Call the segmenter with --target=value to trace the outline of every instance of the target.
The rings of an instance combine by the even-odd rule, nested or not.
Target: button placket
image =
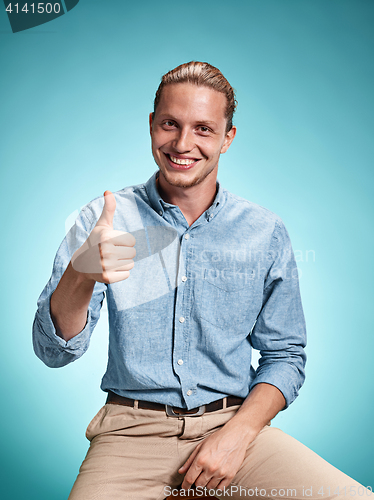
[[[192,241],[190,234],[188,232],[182,235],[180,251],[180,272],[178,281],[180,286],[177,289],[175,316],[175,342],[174,355],[175,370],[179,377],[182,391],[184,397],[193,396],[194,392],[193,388],[194,384],[193,376],[189,372],[187,361],[189,348],[188,327],[188,316],[190,308],[190,288],[191,284],[188,277],[188,266]]]

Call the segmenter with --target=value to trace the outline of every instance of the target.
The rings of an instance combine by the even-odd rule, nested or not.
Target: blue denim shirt
[[[137,255],[128,280],[108,285],[96,283],[89,307],[86,327],[68,342],[57,336],[50,314],[50,298],[76,249],[81,246],[98,220],[103,207],[103,196],[85,206],[57,252],[51,278],[40,296],[33,329],[34,348],[38,357],[49,367],[60,367],[78,359],[88,348],[92,332],[99,318],[101,306],[106,293],[109,317],[109,353],[107,369],[100,388],[131,398],[156,402],[190,409],[229,395],[246,397],[253,386],[261,381],[276,386],[284,395],[287,406],[295,399],[304,380],[306,331],[299,290],[297,269],[288,233],[279,217],[263,208],[228,192],[217,183],[217,195],[211,207],[189,226],[178,206],[165,203],[157,192],[155,173],[146,184],[126,188],[115,193],[117,207],[114,218],[114,229],[130,232],[135,235]],[[252,347],[260,351],[261,357],[256,372],[251,365]]]

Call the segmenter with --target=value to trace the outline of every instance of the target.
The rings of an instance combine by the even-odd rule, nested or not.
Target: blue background
[[[289,230],[301,273],[300,284],[309,334],[307,380],[297,400],[273,422],[364,485],[374,485],[373,381],[374,377],[373,353],[374,343],[372,314],[373,250],[373,83],[374,1],[334,0],[161,1],[83,0],[72,11],[50,23],[13,35],[5,11],[0,11],[0,113],[2,310],[1,315],[1,471],[0,494],[2,498],[37,500],[66,500],[87,448],[84,429],[106,399],[98,387],[106,365],[107,335],[105,312],[94,334],[89,351],[78,361],[61,369],[48,369],[32,354],[31,327],[38,296],[49,277],[55,252],[64,235],[67,216],[107,189],[114,191],[147,180],[156,168],[150,152],[148,117],[161,75],[181,63],[196,59],[218,66],[237,91],[239,106],[235,121],[239,132],[228,153],[221,157],[219,177],[226,188],[279,214]]]

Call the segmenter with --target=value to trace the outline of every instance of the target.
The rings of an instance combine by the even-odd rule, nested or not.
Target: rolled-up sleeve
[[[105,296],[106,285],[96,282],[88,310],[86,325],[80,333],[67,341],[58,336],[51,317],[50,308],[50,299],[68,265],[73,254],[86,240],[94,224],[88,217],[87,212],[83,210],[61,244],[55,258],[51,277],[41,294],[37,302],[38,306],[33,325],[33,346],[36,354],[48,367],[61,367],[79,358],[88,348],[92,332],[98,321],[103,300]]]
[[[263,305],[251,334],[250,339],[252,346],[259,351],[261,356],[255,378],[252,383],[250,389],[259,383],[268,383],[278,388],[285,397],[287,407],[294,401],[305,378],[305,371],[306,355],[304,349],[306,342],[306,329],[299,288],[298,272],[289,236],[282,222],[277,219],[272,236],[269,253],[270,267],[264,283],[263,300]]]

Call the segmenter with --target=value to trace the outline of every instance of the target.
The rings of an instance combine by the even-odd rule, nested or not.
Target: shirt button
[[[184,323],[185,319],[184,317],[180,317],[179,320],[180,323]]]
[[[187,392],[187,396],[193,395],[192,394],[192,390],[188,390]]]
[[[177,362],[178,365],[182,365],[183,364],[183,360],[181,359],[180,358]]]
[[[187,277],[185,276],[184,276],[181,278],[182,282],[186,282],[187,281]]]
[[[160,209],[159,214],[161,217],[163,214],[163,213]]]
[[[184,237],[187,241],[190,237],[190,236],[187,232],[187,235],[186,233]]]

